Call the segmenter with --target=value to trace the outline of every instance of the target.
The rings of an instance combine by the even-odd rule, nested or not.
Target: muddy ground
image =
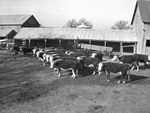
[[[116,74],[111,74],[111,80],[108,84],[106,81],[106,75],[104,74],[100,76],[96,75],[91,75],[89,72],[83,76],[80,76],[75,79],[72,79],[70,74],[65,72],[62,77],[57,77],[57,73],[51,69],[50,70],[48,65],[44,66],[36,58],[31,55],[24,57],[21,53],[13,58],[13,53],[6,51],[0,51],[0,113],[150,113],[150,69],[143,69],[143,64],[141,64],[139,73],[135,69],[131,73],[131,81],[125,84],[118,84],[117,82],[120,76]]]

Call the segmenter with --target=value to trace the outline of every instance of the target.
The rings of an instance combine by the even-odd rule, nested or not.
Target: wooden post
[[[91,40],[89,40],[89,44],[91,44]]]
[[[29,46],[30,48],[31,39],[29,39]]]
[[[45,48],[46,46],[47,40],[45,38]]]
[[[104,45],[106,48],[106,41],[104,41]]]
[[[61,40],[59,38],[59,47],[61,47]]]
[[[122,42],[120,42],[120,52],[122,55],[123,51]]]
[[[134,46],[134,54],[137,54],[137,43],[135,43]]]

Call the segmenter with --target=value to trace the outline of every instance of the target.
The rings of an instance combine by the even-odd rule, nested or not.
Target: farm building
[[[137,0],[134,11],[131,23],[132,26],[133,24],[133,29],[137,36],[138,43],[137,44],[137,52],[143,54],[150,54],[150,0]]]
[[[17,32],[20,31],[21,28],[26,27],[39,27],[40,25],[39,23],[33,15],[0,15],[0,30],[13,29]]]
[[[0,43],[3,42],[13,42],[13,38],[17,33],[17,32],[11,29],[6,29],[8,30],[0,30]]]
[[[136,36],[134,32],[130,30],[123,31],[111,30],[106,31],[100,30],[87,29],[75,28],[22,28],[20,32],[14,37],[15,41],[15,44],[20,45],[22,44],[22,40],[26,40],[26,44],[29,46],[34,46],[57,47],[70,48],[71,46],[69,43],[69,42],[77,40],[79,40],[79,43],[90,44],[97,45],[101,46],[112,47],[114,52],[129,52],[136,53],[136,48],[137,40]]]

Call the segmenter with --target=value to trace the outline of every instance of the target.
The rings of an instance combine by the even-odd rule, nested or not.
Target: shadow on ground
[[[142,85],[150,84],[150,82],[149,77],[137,75],[131,74],[130,77],[131,80],[126,82],[129,84],[133,84]],[[119,80],[121,76],[117,76],[117,77],[114,78],[118,80]]]

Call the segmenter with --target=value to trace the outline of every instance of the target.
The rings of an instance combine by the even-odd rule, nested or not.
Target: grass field
[[[51,69],[50,70],[48,65],[44,66],[37,59],[31,55],[24,57],[21,53],[13,58],[13,53],[6,51],[0,51],[0,113],[150,113],[150,69],[143,69],[143,64],[140,64],[140,71],[133,70],[131,73],[131,81],[125,84],[118,84],[117,82],[120,77],[116,74],[111,74],[111,80],[108,84],[106,81],[106,75],[104,74],[99,76],[97,75],[91,75],[89,71],[85,76],[80,76],[75,79],[72,79],[70,74],[65,72],[62,77],[57,77],[57,73]]]

